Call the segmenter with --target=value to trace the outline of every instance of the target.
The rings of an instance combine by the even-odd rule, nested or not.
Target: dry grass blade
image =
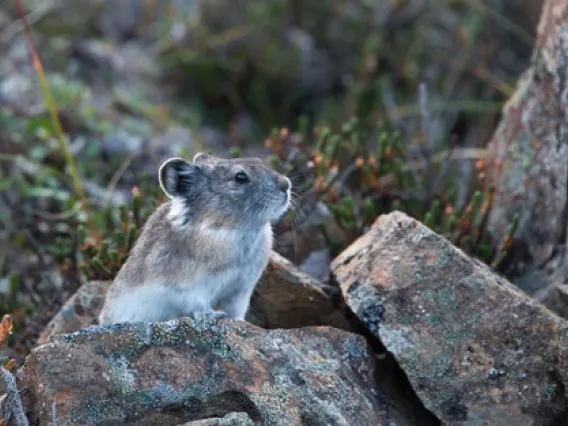
[[[71,174],[72,182],[76,194],[80,199],[87,215],[88,225],[94,234],[96,230],[88,208],[88,203],[76,165],[68,143],[63,133],[62,127],[59,118],[57,107],[51,95],[39,56],[32,36],[30,27],[27,20],[22,0],[15,0],[16,8],[23,25],[29,52],[30,60],[39,81],[46,106],[49,112],[51,121],[67,166],[69,173]]]

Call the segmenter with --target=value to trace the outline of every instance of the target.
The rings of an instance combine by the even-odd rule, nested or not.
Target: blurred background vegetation
[[[484,163],[485,147],[499,119],[503,103],[511,95],[517,78],[528,67],[541,3],[536,0],[162,0],[31,0],[0,2],[0,217],[0,311],[13,314],[16,334],[11,346],[16,354],[25,354],[46,322],[85,279],[112,279],[149,214],[163,199],[157,187],[156,168],[169,156],[191,156],[201,150],[221,156],[259,156],[292,178],[295,191],[294,210],[276,226],[276,249],[296,263],[305,271],[325,281],[328,261],[370,226],[378,214],[398,209],[409,213],[499,271],[509,241],[494,241],[485,229],[494,191],[486,181],[487,168],[499,166]],[[32,59],[35,49],[41,62],[43,76]],[[22,19],[24,15],[31,31],[27,33]],[[509,236],[516,230],[512,221]]]

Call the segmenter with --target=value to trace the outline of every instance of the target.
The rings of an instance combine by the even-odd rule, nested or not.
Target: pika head
[[[291,191],[291,180],[268,167],[259,158],[222,159],[205,153],[197,153],[192,162],[179,158],[172,158],[165,161],[159,168],[159,182],[164,193],[178,206],[175,210],[184,224],[191,223],[205,223],[210,226],[222,228],[247,227],[259,227],[278,220],[286,211],[290,205]]]

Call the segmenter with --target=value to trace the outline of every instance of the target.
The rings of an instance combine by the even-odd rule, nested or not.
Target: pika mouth
[[[290,190],[286,191],[288,192],[282,193],[282,196],[281,201],[278,206],[274,206],[273,215],[272,221],[276,221],[280,219],[289,209],[292,203],[291,202],[291,192]]]
[[[283,208],[285,212],[289,207],[290,207],[292,195],[291,192],[291,188],[290,188],[283,194],[285,195],[283,203]]]

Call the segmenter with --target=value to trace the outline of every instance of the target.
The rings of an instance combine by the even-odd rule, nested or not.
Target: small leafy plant
[[[164,200],[161,195],[143,197],[142,190],[134,186],[130,203],[117,206],[108,206],[99,212],[93,212],[93,219],[98,233],[94,234],[83,224],[77,224],[76,240],[77,244],[73,244],[73,240],[69,238],[59,238],[55,257],[62,269],[66,270],[76,261],[85,278],[89,280],[109,280],[113,279],[124,263],[144,224],[154,209]]]

